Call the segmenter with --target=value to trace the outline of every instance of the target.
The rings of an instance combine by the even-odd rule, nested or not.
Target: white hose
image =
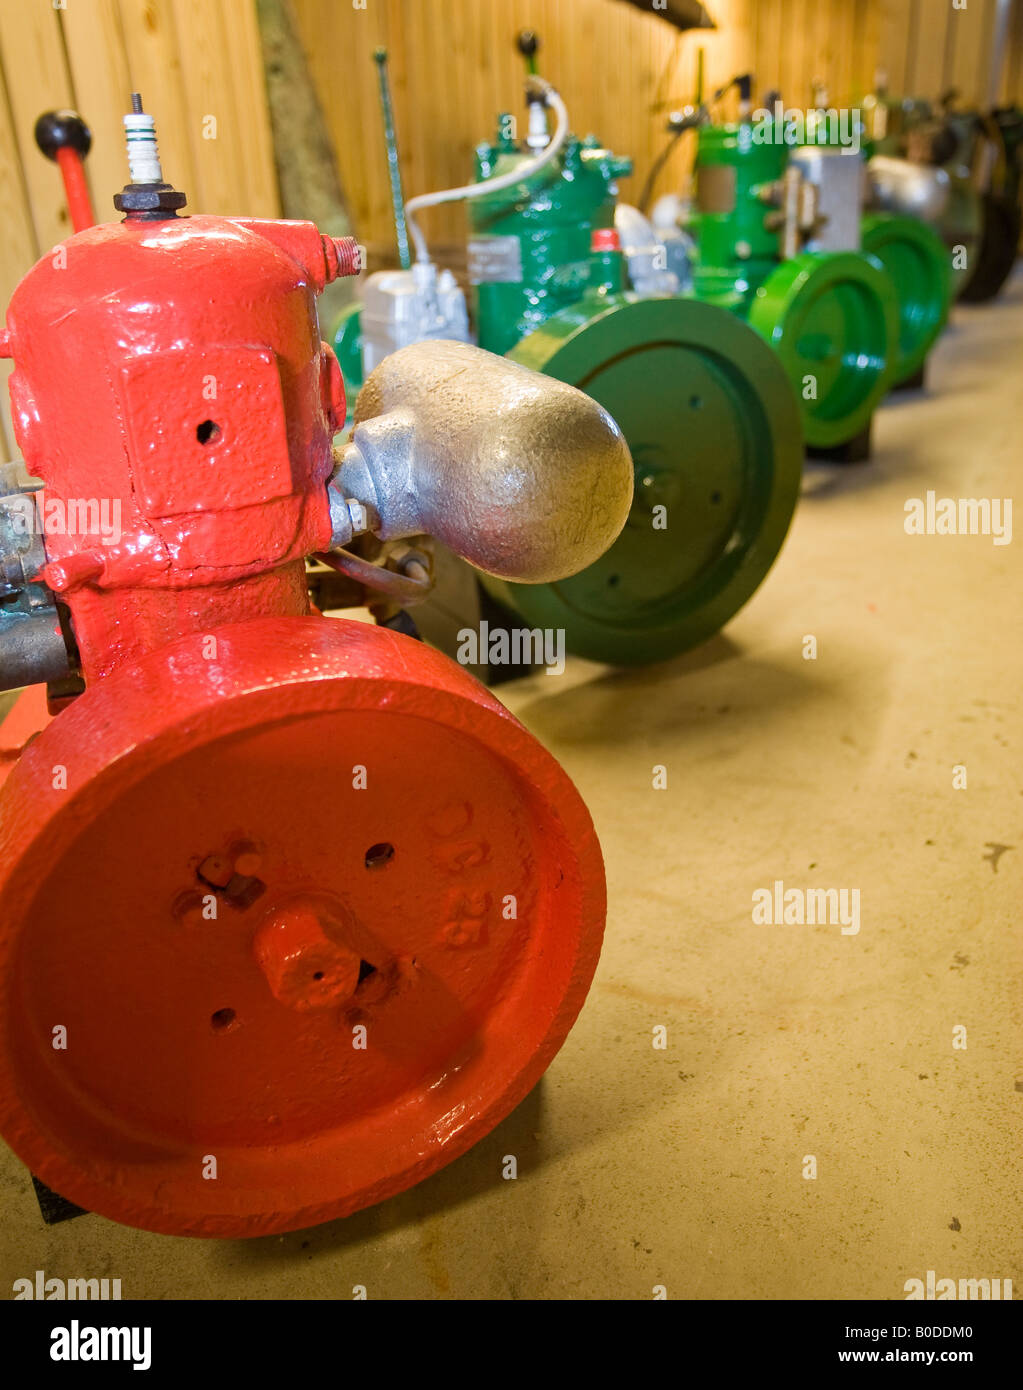
[[[531,178],[554,159],[567,138],[569,125],[567,109],[559,94],[545,83],[545,101],[554,109],[557,119],[554,135],[542,154],[505,174],[480,182],[412,198],[404,205],[409,233],[414,245],[417,261],[426,264],[430,263],[430,255],[425,240],[413,214],[425,208],[449,202],[472,199],[519,184]]]

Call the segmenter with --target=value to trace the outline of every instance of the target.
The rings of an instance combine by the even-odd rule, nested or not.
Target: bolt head
[[[128,184],[120,193],[115,195],[113,201],[116,209],[123,212],[174,211],[186,205],[187,201],[186,195],[168,184]]]
[[[326,908],[321,903],[301,899],[273,908],[257,932],[253,944],[254,954],[272,992],[281,1003],[301,1012],[338,1005],[353,996],[359,979],[361,956],[339,940],[347,925],[342,910]]]

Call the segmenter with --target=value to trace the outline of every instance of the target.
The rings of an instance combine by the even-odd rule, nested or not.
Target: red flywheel
[[[70,1200],[120,1222],[171,1234],[237,1237],[285,1231],[345,1215],[408,1187],[466,1151],[527,1095],[565,1038],[586,995],[598,957],[605,913],[603,863],[586,807],[559,765],[483,687],[444,657],[407,638],[369,625],[316,618],[262,618],[181,640],[92,685],[25,749],[0,794],[0,1129],[33,1173]]]

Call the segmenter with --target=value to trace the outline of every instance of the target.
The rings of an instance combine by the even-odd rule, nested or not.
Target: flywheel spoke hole
[[[393,845],[386,842],[382,842],[372,845],[365,853],[365,865],[367,869],[376,870],[384,868],[393,860],[395,852]]]

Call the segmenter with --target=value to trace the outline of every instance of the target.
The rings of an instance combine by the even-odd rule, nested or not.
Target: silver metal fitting
[[[0,465],[0,636],[0,689],[10,689],[62,678],[70,672],[69,660],[53,593],[37,578],[47,561],[44,540],[39,532],[32,486],[22,485],[16,464]]]
[[[0,597],[21,591],[36,577],[46,563],[45,547],[38,529],[36,508],[31,487],[23,487],[19,480],[17,464],[0,464]]]
[[[351,441],[338,452],[339,466],[331,487],[348,512],[332,501],[341,534],[352,520],[351,499],[365,506],[371,531],[383,541],[430,534],[481,571],[500,578],[525,583],[553,583],[585,568],[607,550],[625,524],[632,498],[633,472],[629,449],[615,422],[595,401],[574,388],[468,344],[431,339],[392,352],[369,376],[358,398]]]
[[[375,517],[364,503],[347,495],[336,474],[328,484],[328,502],[332,527],[331,548],[345,547],[355,536],[364,534],[375,529],[374,523]],[[334,452],[339,463],[344,454],[343,450]]]

